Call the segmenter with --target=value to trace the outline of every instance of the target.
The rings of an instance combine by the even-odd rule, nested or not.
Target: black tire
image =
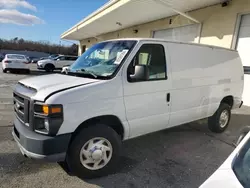
[[[4,72],[2,73],[7,73],[7,70],[5,69],[1,70]]]
[[[238,146],[240,143],[248,133],[250,130],[250,126],[248,126],[244,127],[244,128],[240,130],[240,136],[239,136],[235,145]]]
[[[47,64],[47,66],[46,64],[44,68],[46,72],[53,72],[55,68],[56,67],[52,64]]]
[[[217,133],[221,133],[225,131],[228,126],[228,125],[230,121],[231,115],[231,108],[228,104],[224,103],[221,103],[218,109],[213,116],[212,116],[208,118],[208,128],[213,132]],[[225,126],[222,127],[220,124],[220,117],[223,111],[224,112],[226,110],[228,114],[228,120]]]
[[[121,139],[119,135],[110,127],[102,124],[96,124],[83,129],[77,134],[71,143],[68,150],[67,154],[66,161],[72,173],[79,177],[80,178],[94,178],[103,176],[112,173],[115,169],[116,168],[120,158],[121,150]],[[81,164],[80,157],[80,152],[85,143],[87,143],[90,139],[97,138],[97,137],[101,137],[107,139],[111,144],[113,149],[111,158],[109,162],[103,168],[96,170],[91,170],[85,167]]]

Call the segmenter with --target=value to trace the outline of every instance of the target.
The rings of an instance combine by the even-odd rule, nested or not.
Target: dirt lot
[[[234,148],[232,144],[238,134],[239,129],[244,126],[249,124],[250,116],[250,110],[246,107],[233,112],[232,120],[228,129],[224,134],[215,134],[210,132],[207,128],[205,121],[195,122],[171,129],[155,133],[131,140],[124,143],[124,153],[119,167],[116,173],[102,178],[87,181],[79,179],[66,173],[60,165],[52,163],[48,163],[24,158],[20,153],[11,135],[13,115],[12,104],[12,89],[16,82],[22,78],[44,74],[42,71],[36,71],[33,65],[31,75],[7,74],[0,73],[0,187],[38,187],[64,188],[75,187],[92,187],[105,187],[109,188],[114,187],[165,187],[191,188],[197,187],[211,175],[227,157]]]

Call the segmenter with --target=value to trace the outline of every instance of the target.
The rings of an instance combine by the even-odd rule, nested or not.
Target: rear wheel
[[[47,64],[47,66],[46,64],[44,68],[46,72],[53,72],[55,68],[55,66],[51,64]]]
[[[231,114],[231,108],[228,104],[224,103],[221,103],[218,109],[213,116],[209,117],[208,120],[208,126],[211,131],[217,133],[221,133],[225,131],[228,126],[229,122],[230,122]]]
[[[90,127],[82,129],[76,136],[73,140],[70,146],[68,151],[66,160],[71,171],[76,175],[81,178],[90,178],[99,177],[111,173],[116,167],[120,157],[121,149],[121,140],[119,136],[111,127],[101,124],[97,124]]]

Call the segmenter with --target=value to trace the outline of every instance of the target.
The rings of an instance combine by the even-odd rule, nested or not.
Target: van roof
[[[233,51],[238,51],[233,49],[222,47],[211,45],[205,44],[195,43],[187,42],[175,41],[171,41],[163,39],[153,38],[118,38],[120,39],[116,39],[106,40],[107,41],[112,41],[127,40],[143,41],[148,41],[163,42],[171,43],[184,44],[199,46],[201,46],[213,48],[228,50]]]

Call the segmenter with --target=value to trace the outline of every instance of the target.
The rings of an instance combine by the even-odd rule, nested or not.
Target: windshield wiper
[[[95,74],[89,71],[87,71],[84,69],[79,69],[75,71],[78,72],[82,72],[82,73],[91,75],[95,78],[99,77]]]

